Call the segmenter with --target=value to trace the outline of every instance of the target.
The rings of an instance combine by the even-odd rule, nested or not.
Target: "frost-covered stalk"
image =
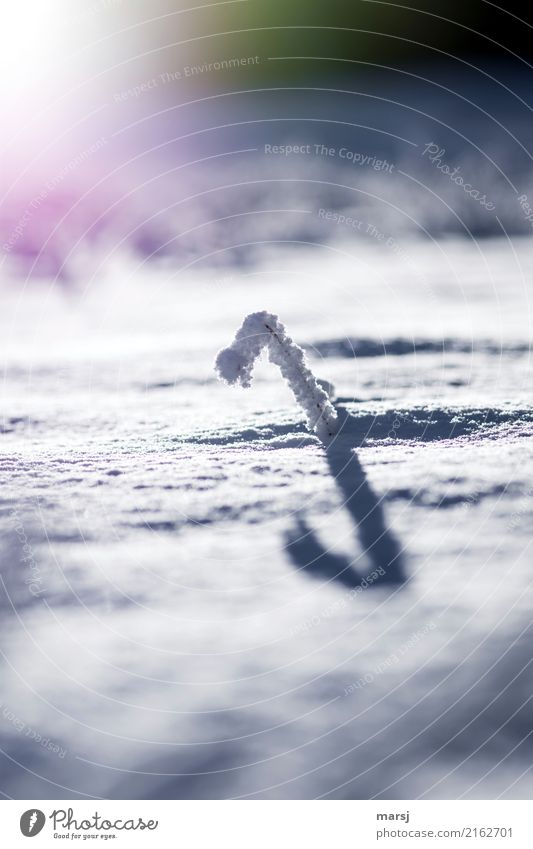
[[[307,365],[304,352],[287,334],[284,326],[275,315],[264,311],[250,314],[245,319],[231,345],[218,353],[215,363],[215,367],[221,379],[230,384],[240,383],[245,389],[251,385],[254,362],[261,352],[263,348],[267,348],[270,361],[278,365],[283,376],[291,388],[298,402],[306,414],[309,426],[322,439],[326,440],[335,433],[337,422],[337,414],[326,393]]]

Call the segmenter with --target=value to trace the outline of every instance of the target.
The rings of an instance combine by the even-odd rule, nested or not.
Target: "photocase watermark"
[[[384,246],[390,252],[401,259],[409,270],[434,301],[438,297],[428,281],[420,272],[412,255],[394,236],[383,231],[375,224],[335,210],[320,208],[317,212],[318,217],[326,221],[354,230]]]
[[[128,89],[113,94],[113,101],[117,103],[138,98],[152,90],[185,79],[211,73],[236,69],[260,64],[262,60],[260,56],[231,57],[195,65],[187,65],[182,68],[163,72],[154,77]]]
[[[22,814],[20,818],[20,829],[22,834],[26,837],[31,837],[35,836],[41,832],[46,822],[46,818],[43,812],[38,809],[29,809]]]
[[[407,261],[412,261],[410,254],[402,247],[396,238],[379,229],[374,223],[362,220],[331,209],[320,208],[317,213],[318,217],[324,220],[351,228],[356,230],[383,244],[395,254],[400,256]]]
[[[352,588],[326,607],[319,613],[294,626],[290,632],[292,636],[307,632],[321,623],[324,619],[328,619],[341,610],[347,607],[348,603],[352,601],[366,589],[381,578],[386,575],[386,571],[383,567],[379,567],[361,579],[358,585]]]
[[[96,14],[107,9],[114,8],[122,5],[123,0],[97,0],[99,1],[85,8],[79,16],[80,19]]]
[[[42,573],[36,561],[33,548],[28,540],[23,521],[21,519],[17,510],[13,509],[10,515],[13,522],[14,529],[21,545],[23,554],[20,559],[27,566],[29,574],[23,581],[28,587],[30,593],[35,597],[39,597],[44,593],[42,577]]]
[[[481,493],[475,490],[468,494],[468,495],[461,504],[461,509],[466,510],[478,504]]]
[[[21,734],[25,737],[33,741],[44,749],[57,755],[59,758],[64,759],[68,750],[53,742],[49,737],[43,736],[14,713],[9,707],[4,704],[0,703],[1,716],[8,722]]]
[[[44,202],[67,177],[95,153],[103,148],[107,143],[106,137],[101,137],[89,147],[83,150],[69,161],[63,168],[47,181],[39,193],[32,198],[2,247],[5,253],[10,253],[13,248],[23,235],[26,228],[37,211]]]
[[[422,156],[426,156],[435,168],[448,177],[453,183],[462,188],[465,193],[476,201],[483,207],[489,211],[495,210],[495,205],[492,201],[488,200],[486,195],[479,190],[473,187],[471,183],[467,182],[459,172],[461,171],[461,166],[452,167],[442,160],[447,151],[434,142],[427,143],[422,152]]]
[[[367,167],[377,171],[392,173],[395,165],[374,155],[367,154],[344,147],[339,148],[316,143],[298,144],[271,144],[265,143],[263,152],[267,155],[287,157],[298,156],[312,156],[324,158],[336,158],[350,162],[354,166]]]
[[[381,662],[370,671],[366,673],[344,688],[344,696],[352,694],[355,690],[359,690],[372,683],[381,675],[400,662],[403,657],[432,631],[437,627],[435,623],[431,621],[412,633],[406,641],[401,644],[399,648],[390,654]]]
[[[235,275],[230,274],[228,275],[223,275],[219,277],[213,277],[210,282],[214,285],[220,286],[230,284],[236,282],[239,278]]]
[[[54,838],[84,841],[98,839],[107,841],[121,836],[122,832],[147,831],[155,831],[159,825],[159,821],[151,819],[146,820],[141,816],[129,817],[121,816],[116,819],[111,820],[97,811],[87,816],[82,811],[80,815],[76,814],[73,808],[63,809],[55,809],[47,815],[42,810],[35,808],[30,808],[23,813],[20,818],[20,830],[25,837],[33,837],[41,832],[48,821]]]
[[[402,415],[396,412],[395,417],[389,430],[386,437],[393,439],[397,439],[398,434],[398,430],[400,429],[402,422],[402,418],[404,418]]]

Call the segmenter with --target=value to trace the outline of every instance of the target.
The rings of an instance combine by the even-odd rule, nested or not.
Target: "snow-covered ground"
[[[531,540],[533,525],[533,380],[530,355],[533,248],[529,239],[389,243],[370,234],[355,242],[346,231],[347,241],[315,246],[281,246],[245,269],[196,272],[118,262],[100,279],[74,294],[43,283],[22,289],[2,280],[0,325],[5,369],[1,393],[0,482],[2,649],[5,656],[1,700],[2,791],[10,797],[303,798],[532,797]],[[218,382],[212,366],[217,351],[230,342],[246,313],[264,309],[279,314],[293,338],[306,348],[314,374],[335,384],[342,427],[335,451],[329,451],[310,433],[276,367],[262,362],[250,390],[235,389]]]

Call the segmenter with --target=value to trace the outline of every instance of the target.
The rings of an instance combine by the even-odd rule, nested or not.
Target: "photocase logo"
[[[45,813],[37,809],[31,809],[23,813],[20,819],[20,828],[23,835],[27,837],[32,837],[40,833],[44,826],[46,821]]]

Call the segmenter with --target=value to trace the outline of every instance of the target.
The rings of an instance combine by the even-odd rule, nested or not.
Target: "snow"
[[[531,674],[532,390],[530,309],[533,251],[529,240],[449,241],[407,244],[426,286],[398,258],[377,246],[283,248],[222,282],[205,271],[175,276],[173,268],[125,266],[76,295],[45,284],[20,290],[3,280],[1,326],[4,365],[0,443],[0,531],[3,670],[0,716],[3,791],[14,798],[414,798],[531,798]],[[213,359],[248,314],[263,308],[267,291],[269,308],[283,318],[317,377],[335,384],[339,431],[328,447],[309,428],[277,366],[255,361],[253,391],[234,394],[213,374]],[[37,734],[67,753],[61,758],[38,743]]]

